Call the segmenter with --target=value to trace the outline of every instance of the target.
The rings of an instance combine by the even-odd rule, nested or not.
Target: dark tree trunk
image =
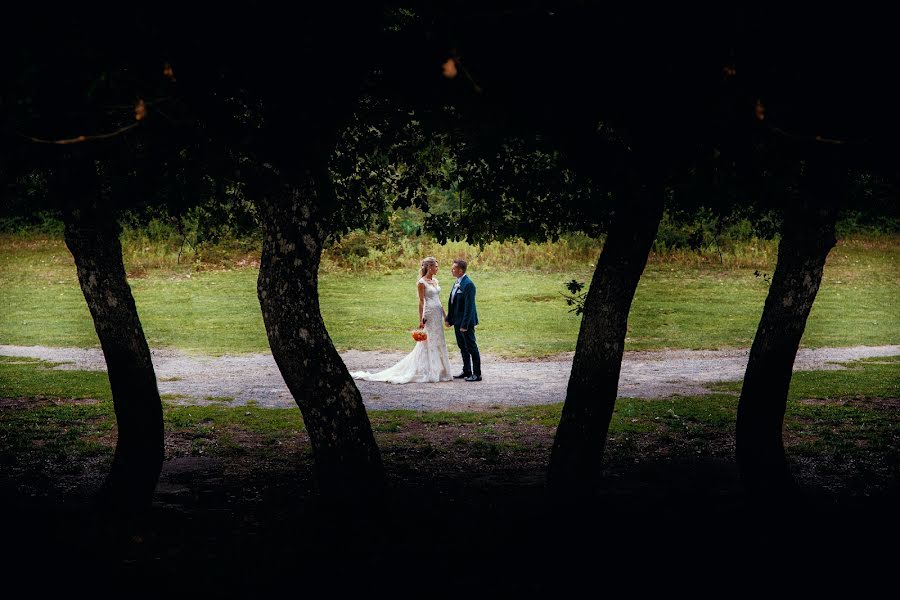
[[[323,244],[328,233],[324,225],[333,193],[327,172],[323,169],[308,177],[307,181],[270,196],[261,202],[265,232],[258,283],[258,293],[270,347],[282,375],[301,411],[312,445],[320,490],[326,496],[348,499],[379,494],[383,486],[383,466],[360,393],[340,356],[334,347],[321,316],[318,293],[318,272]]]
[[[561,419],[552,448],[548,482],[555,492],[580,492],[595,489],[601,470],[601,463],[610,421],[615,405],[629,311],[662,215],[664,200],[663,185],[636,185],[614,217],[588,292]]]
[[[784,452],[782,430],[793,365],[806,322],[819,288],[827,255],[836,242],[835,231],[837,208],[845,182],[846,172],[823,159],[807,162],[798,201],[787,211],[778,253],[778,260],[760,322],[751,349],[739,402],[736,431],[736,459],[747,490],[752,493],[779,494],[791,491],[795,487]]]
[[[109,502],[112,509],[129,511],[145,508],[151,503],[164,458],[164,441],[162,408],[150,352],[126,277],[119,238],[119,228],[113,212],[101,201],[101,186],[93,161],[72,159],[57,175],[57,193],[67,199],[64,214],[66,244],[74,258],[80,285],[91,314],[106,362],[118,428],[118,435],[112,468],[101,493],[101,500]]]

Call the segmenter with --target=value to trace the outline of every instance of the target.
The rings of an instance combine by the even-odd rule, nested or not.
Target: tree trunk
[[[361,495],[378,495],[383,487],[383,466],[360,393],[330,338],[321,315],[318,294],[318,268],[327,231],[324,225],[333,192],[327,171],[321,169],[299,185],[288,186],[261,201],[265,232],[258,283],[258,293],[270,347],[282,375],[300,409],[312,444],[319,487],[325,496],[350,500]]]
[[[783,446],[782,429],[793,365],[806,322],[819,288],[827,255],[836,242],[835,229],[838,201],[845,182],[846,172],[824,160],[816,160],[807,163],[798,202],[787,211],[778,253],[778,260],[762,315],[750,353],[739,402],[736,431],[736,459],[747,490],[752,493],[777,494],[791,491],[795,486],[787,464]]]
[[[607,434],[616,399],[629,311],[662,215],[664,200],[664,191],[662,185],[638,185],[615,215],[597,265],[587,296],[564,406],[552,449],[549,472],[549,484],[555,492],[589,491],[595,488],[599,478]]]
[[[119,228],[113,212],[100,201],[101,185],[93,161],[72,159],[57,175],[58,193],[68,198],[63,212],[65,225],[65,241],[74,258],[80,285],[91,314],[106,362],[118,428],[118,435],[112,468],[101,493],[101,499],[110,503],[111,508],[127,511],[148,507],[152,499],[164,457],[164,442],[162,407],[150,352],[126,277],[119,238]]]

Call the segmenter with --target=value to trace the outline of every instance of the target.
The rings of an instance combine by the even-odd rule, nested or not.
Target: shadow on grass
[[[40,365],[0,364],[8,382],[13,368],[23,397],[0,408],[0,493],[5,547],[15,555],[4,565],[39,588],[101,585],[96,578],[124,578],[145,591],[260,595],[284,584],[303,590],[408,593],[423,595],[553,591],[638,573],[640,585],[675,585],[683,579],[645,579],[662,570],[709,575],[733,573],[742,560],[823,567],[823,557],[841,556],[842,572],[854,561],[867,561],[869,582],[882,572],[870,568],[891,555],[879,552],[880,543],[897,534],[896,504],[900,497],[900,417],[889,398],[872,397],[871,392],[889,389],[900,363],[859,363],[858,369],[797,376],[785,424],[785,444],[802,494],[787,504],[763,507],[744,497],[733,460],[736,398],[727,394],[659,400],[620,399],[611,425],[602,491],[579,505],[552,502],[545,489],[545,470],[561,405],[472,413],[370,412],[370,416],[390,484],[383,502],[342,507],[323,502],[314,492],[310,443],[296,409],[166,406],[166,460],[151,511],[131,520],[95,513],[91,501],[110,465],[116,428],[111,401],[104,397],[101,382],[67,370],[52,385],[93,400],[29,396],[40,381],[32,371]],[[851,396],[828,397],[829,391],[853,390]]]

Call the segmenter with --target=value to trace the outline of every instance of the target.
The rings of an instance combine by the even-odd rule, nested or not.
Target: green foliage
[[[853,210],[844,210],[836,225],[836,231],[839,238],[862,235],[869,236],[895,235],[900,233],[900,218],[896,214],[886,214],[873,211]],[[894,208],[894,213],[899,209]]]
[[[445,155],[441,137],[428,135],[414,111],[402,109],[371,96],[363,96],[350,122],[340,134],[337,146],[330,159],[329,170],[338,204],[330,223],[333,238],[338,238],[355,229],[376,229],[381,232],[396,224],[391,222],[395,210],[413,207],[428,209],[428,190],[445,181],[447,172],[444,167]],[[421,225],[410,222],[404,234],[409,235],[420,231]]]
[[[323,260],[329,267],[357,271],[373,268],[394,268],[395,265],[404,264],[418,255],[427,239],[420,237],[424,217],[422,211],[413,207],[384,213],[385,221],[378,231],[367,232],[359,228],[334,237],[327,243],[323,252]],[[419,259],[427,255],[422,253]]]
[[[567,305],[573,307],[568,312],[574,312],[576,316],[583,314],[587,293],[585,289],[585,283],[572,279],[564,285],[570,294],[563,294]]]
[[[841,212],[836,229],[839,237],[858,235],[875,236],[897,234],[900,230],[900,205],[897,201],[896,176],[888,177],[867,171],[857,171],[852,174],[848,203]]]
[[[420,209],[410,208],[392,212],[385,230],[378,232],[352,231],[326,245],[322,259],[323,268],[328,271],[352,271],[357,272],[408,269],[423,257],[434,256],[448,260],[459,257],[478,262],[480,269],[499,270],[516,270],[520,269],[558,272],[579,268],[584,264],[596,260],[602,243],[583,234],[566,234],[556,242],[528,243],[520,238],[476,246],[463,241],[439,243],[428,234],[406,235],[406,231],[414,228],[418,231],[426,216]]]
[[[732,253],[742,246],[758,246],[765,240],[772,240],[777,234],[780,227],[778,216],[772,211],[756,215],[749,215],[746,210],[736,211],[730,214],[722,215],[703,206],[693,211],[668,210],[663,214],[653,246],[653,253],[664,254],[673,250],[688,249],[703,254],[717,255],[724,262],[723,254]]]
[[[532,242],[554,241],[567,233],[583,233],[596,236],[603,232],[607,218],[603,192],[591,189],[588,182],[565,165],[562,155],[536,138],[506,137],[484,148],[476,141],[449,140],[444,147],[445,158],[441,165],[448,185],[441,189],[431,189],[429,196],[429,208],[424,227],[440,242],[463,239],[472,244],[484,245],[491,242],[520,238]]]
[[[353,229],[377,229],[380,233],[389,227],[389,215],[392,210],[414,206],[424,211],[424,221],[415,229],[429,232],[440,243],[465,239],[468,243],[482,245],[495,241],[520,238],[531,241],[555,240],[567,232],[600,233],[605,208],[596,193],[592,196],[584,181],[563,165],[560,153],[535,140],[510,137],[485,147],[453,128],[441,127],[443,116],[431,114],[421,118],[414,110],[404,111],[367,96],[362,100],[350,124],[343,132],[329,167],[340,204],[332,224],[337,237]]]
[[[63,237],[64,226],[57,211],[50,210],[18,211],[13,207],[6,206],[0,218],[0,232],[21,235],[35,235],[40,236]]]
[[[239,185],[227,188],[222,199],[212,198],[180,208],[179,212],[173,212],[163,204],[125,212],[121,219],[123,227],[121,236],[126,263],[141,263],[155,266],[162,262],[163,257],[175,253],[175,263],[189,262],[199,266],[209,263],[220,264],[227,253],[234,254],[258,251],[261,246],[261,228],[255,204],[245,197]]]

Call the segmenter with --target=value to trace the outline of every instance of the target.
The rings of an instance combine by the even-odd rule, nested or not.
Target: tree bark
[[[615,404],[630,307],[661,218],[664,204],[664,190],[662,184],[635,184],[627,199],[618,210],[611,225],[588,291],[564,406],[551,453],[548,482],[555,492],[583,492],[595,489],[600,477],[601,463],[610,421]]]
[[[823,158],[807,162],[798,201],[787,211],[778,253],[778,260],[750,354],[739,401],[736,430],[736,459],[745,485],[749,493],[776,494],[790,492],[795,487],[784,452],[782,430],[793,365],[806,322],[820,286],[827,255],[835,244],[835,226],[840,195],[846,181],[846,172]]]
[[[93,161],[72,159],[57,174],[57,193],[68,199],[64,211],[65,241],[74,258],[80,286],[90,311],[106,362],[118,428],[118,435],[112,468],[101,492],[101,499],[113,509],[127,511],[149,507],[165,457],[162,407],[150,352],[126,277],[119,237],[119,228],[113,212],[102,202],[100,181]]]
[[[334,196],[330,179],[324,168],[309,174],[306,181],[288,186],[261,201],[265,232],[258,282],[258,293],[270,347],[278,367],[302,414],[310,438],[315,460],[317,480],[321,491],[326,496],[350,500],[360,496],[379,495],[383,487],[383,466],[360,393],[330,338],[321,315],[318,294],[318,272],[323,244],[328,234],[325,225]]]

